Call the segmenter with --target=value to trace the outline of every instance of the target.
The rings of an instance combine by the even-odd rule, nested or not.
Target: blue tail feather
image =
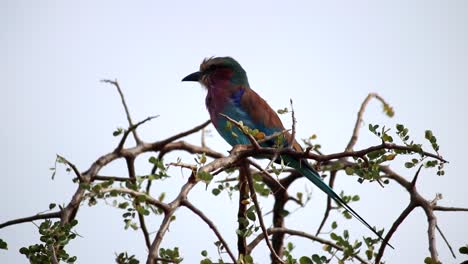
[[[364,225],[368,228],[384,242],[384,238],[379,234],[356,212],[327,184],[324,182],[316,170],[313,169],[308,162],[304,160],[300,160],[289,156],[284,156],[282,157],[287,165],[294,168],[298,171],[308,179],[321,190],[334,200],[337,204],[343,207],[352,215],[356,218]],[[387,242],[387,245],[393,249],[394,247]]]

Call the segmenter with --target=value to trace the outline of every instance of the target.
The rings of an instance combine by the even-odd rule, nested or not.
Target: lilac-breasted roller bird
[[[239,63],[231,57],[214,57],[203,60],[198,71],[191,74],[181,80],[198,82],[207,89],[207,94],[205,102],[211,120],[218,133],[232,146],[240,144],[245,145],[252,144],[247,136],[236,127],[233,128],[226,116],[239,122],[242,121],[243,125],[264,133],[264,135],[269,136],[283,132],[285,129],[280,119],[275,111],[250,87],[246,73]],[[294,168],[303,175],[335,201],[339,205],[345,208],[349,213],[355,217],[381,239],[384,239],[358,214],[328,185],[323,181],[319,174],[305,159],[301,159],[286,155],[281,155],[281,158],[287,166]],[[264,147],[278,147],[278,140],[270,140],[260,143]],[[303,152],[303,150],[296,140],[293,140],[291,146],[294,150]],[[285,136],[284,145],[279,147],[288,147],[291,135],[285,131]]]

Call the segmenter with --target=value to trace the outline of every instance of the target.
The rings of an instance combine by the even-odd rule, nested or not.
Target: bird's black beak
[[[195,72],[189,75],[182,79],[182,81],[193,81],[198,82],[200,79],[201,73],[197,71],[198,72]]]

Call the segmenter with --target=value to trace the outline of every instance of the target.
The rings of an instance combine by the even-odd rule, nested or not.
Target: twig
[[[57,154],[57,158],[61,159],[64,162],[71,168],[81,183],[83,181],[82,176],[80,172],[74,164],[70,162],[65,158],[62,156]]]
[[[158,117],[160,116],[158,115],[154,116],[150,116],[134,125],[130,125],[130,126],[124,133],[120,142],[115,151],[118,152],[122,150],[126,141],[127,138],[130,132],[132,132],[136,133],[136,130],[138,127],[146,122]],[[142,143],[143,142],[138,139],[139,141],[138,145],[141,145]],[[136,135],[135,133],[134,136]]]
[[[255,138],[250,134],[246,131],[245,132],[245,127],[242,125],[237,121],[224,114],[220,113],[221,117],[222,116],[232,123],[236,125],[239,129],[248,139],[252,145],[256,149],[260,149],[261,147]]]
[[[456,258],[456,256],[453,250],[453,249],[450,244],[446,238],[444,234],[437,224],[436,223],[436,228],[448,247],[451,253],[455,260]]]
[[[59,264],[59,262],[56,255],[56,251],[53,245],[49,244],[48,247],[51,252],[51,256],[50,259],[52,264]]]
[[[443,211],[452,212],[463,211],[468,212],[468,208],[453,207],[437,206],[439,205],[435,206],[432,208],[436,211]]]
[[[1,229],[8,226],[29,222],[31,222],[37,220],[49,219],[54,218],[60,218],[61,216],[61,211],[56,211],[58,212],[53,212],[49,213],[39,214],[27,217],[21,218],[16,219],[5,222],[1,224],[0,225],[0,229]]]
[[[94,180],[105,181],[112,181],[125,182],[129,180],[129,178],[128,177],[124,177],[110,176],[96,175],[94,178]]]
[[[265,226],[262,213],[257,198],[253,183],[253,181],[252,177],[248,168],[247,169],[248,164],[245,160],[242,164],[242,166],[246,172],[246,176],[248,183],[248,187],[249,185],[251,199],[252,199],[256,209],[259,222],[260,225],[265,237],[265,241],[270,251],[271,251],[272,259],[276,264],[276,262],[280,263],[284,263],[280,257],[278,256],[269,239],[267,234],[268,234],[267,230]]]
[[[408,205],[400,215],[395,221],[390,229],[386,235],[383,242],[381,244],[378,254],[377,254],[375,263],[377,264],[380,263],[382,257],[384,253],[386,246],[393,235],[406,218],[416,207],[416,205],[412,202],[411,201]]]
[[[317,230],[316,235],[319,235],[329,216],[330,211],[332,210],[331,197],[329,196],[327,196],[327,202],[326,207],[322,221]],[[330,188],[333,188],[337,173],[337,171],[332,171],[330,174],[329,184]]]
[[[111,81],[113,80],[105,79],[103,80],[101,80],[101,82],[108,83],[113,85],[116,87],[121,99],[126,115],[129,126],[130,127],[134,126],[133,125],[133,124],[129,110],[127,106],[125,98],[123,93],[117,80]],[[132,130],[133,135],[137,145],[140,145],[142,142],[139,138],[137,134],[136,130]]]
[[[167,213],[170,209],[170,206],[167,204],[162,202],[143,192],[136,191],[131,189],[123,188],[105,188],[100,190],[100,193],[105,194],[103,193],[116,192],[122,194],[126,194],[131,196],[134,198],[141,197],[145,197],[145,202],[149,204],[151,204]]]
[[[144,215],[140,213],[141,212],[137,210],[138,217],[140,225],[146,245],[148,249],[150,248],[151,244],[148,231],[145,220]],[[134,164],[135,160],[133,157],[127,157],[126,160],[128,171],[129,177],[135,184],[136,180],[135,168]],[[134,204],[135,202],[135,206],[137,209],[139,205],[140,207],[140,203],[139,201],[135,199]]]
[[[277,233],[289,234],[290,235],[302,237],[318,242],[340,251],[342,251],[345,249],[341,246],[337,245],[331,241],[309,234],[305,232],[286,228],[271,228],[267,229],[267,231],[268,236],[269,235]],[[248,246],[249,250],[253,250],[264,238],[264,233],[260,233]],[[364,260],[364,259],[357,255],[352,257],[354,258],[365,264],[369,262]]]
[[[197,170],[197,166],[191,164],[180,162],[172,162],[168,164],[167,165],[167,166],[171,166],[184,168],[189,169],[192,171],[196,171]]]
[[[179,139],[197,132],[209,125],[211,122],[211,120],[208,120],[203,123],[193,128],[175,135],[160,141],[153,143],[153,147],[159,146],[162,145],[166,145],[171,142],[175,141]]]
[[[220,242],[222,243],[228,254],[233,262],[234,263],[236,263],[236,259],[234,255],[230,249],[228,245],[212,221],[202,212],[186,199],[181,202],[181,204],[189,209],[194,213],[200,217],[213,231],[217,237]]]
[[[172,210],[168,213],[166,213],[158,231],[154,240],[150,248],[146,264],[155,264],[158,259],[158,250],[164,236],[169,227],[174,210]]]
[[[246,217],[247,203],[249,197],[248,184],[248,168],[245,166],[241,166],[239,172],[239,180],[238,187],[239,191],[238,210],[237,214],[238,224],[238,231],[242,231],[246,230],[247,226],[244,221],[239,220]],[[237,235],[237,246],[239,255],[246,255],[247,251],[246,249],[247,245],[245,236],[240,232]]]
[[[369,93],[365,99],[362,103],[360,108],[357,114],[357,120],[356,120],[352,135],[348,144],[345,149],[345,151],[352,151],[358,139],[359,133],[363,119],[363,115],[367,106],[367,105],[372,98],[376,98],[380,100],[384,105],[388,105],[383,99],[382,97],[381,97],[375,93]]]
[[[293,144],[295,140],[296,130],[296,122],[295,114],[293,106],[293,101],[294,100],[290,99],[291,112],[292,126],[292,133],[290,139],[288,143],[288,145],[290,148]]]

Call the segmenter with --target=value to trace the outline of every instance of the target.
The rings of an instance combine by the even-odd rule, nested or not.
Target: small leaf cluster
[[[249,134],[253,136],[256,140],[263,140],[266,136],[264,132],[262,132],[257,129],[252,129],[246,125],[244,125],[243,121],[239,121],[237,122],[238,126],[229,121],[230,120],[226,121],[226,130],[231,131],[232,136],[237,137],[235,138],[239,137],[239,134]]]
[[[46,220],[40,224],[39,229],[41,244],[35,244],[27,247],[23,247],[18,251],[27,257],[31,263],[49,263],[55,251],[56,259],[68,263],[73,263],[77,260],[77,256],[70,256],[66,251],[64,247],[68,244],[70,240],[76,238],[76,234],[72,232],[72,228],[77,225],[78,221],[74,219],[69,223],[63,225],[60,221],[54,222],[50,220]]]
[[[364,237],[364,241],[367,247],[365,253],[368,260],[371,260],[377,256],[378,252],[375,251],[380,243],[381,242],[379,238],[375,238],[375,239],[371,237]],[[381,235],[383,234],[384,229],[382,229],[377,231],[378,234]]]
[[[0,239],[0,249],[8,250],[8,245],[4,240]]]
[[[321,147],[321,145],[317,143],[318,144],[314,144],[313,141],[313,140],[317,139],[317,135],[316,134],[312,134],[309,138],[303,139],[302,138],[303,143],[307,146],[307,149],[314,150],[319,150]]]
[[[329,263],[327,257],[325,256],[321,256],[317,254],[313,254],[310,258],[306,256],[302,256],[299,260],[299,264],[324,264]]]
[[[335,241],[336,245],[343,247],[343,254],[342,258],[339,258],[339,263],[343,263],[347,260],[352,258],[358,255],[360,251],[360,247],[362,246],[362,242],[356,240],[355,242],[351,244],[349,240],[350,238],[349,232],[348,230],[344,230],[342,235],[340,235],[335,232],[330,233],[330,235],[331,239]],[[332,228],[336,228],[337,226],[336,222],[332,223]],[[331,248],[327,248],[331,253]]]
[[[220,264],[224,264],[224,262],[220,257],[217,262],[213,262],[208,256],[208,251],[204,250],[203,249],[201,253],[200,254],[204,257],[201,261],[200,259],[200,264],[214,264],[212,263]],[[218,246],[218,250],[221,244],[221,247],[222,246],[221,242],[217,241],[218,242],[214,244],[219,244]],[[243,259],[243,257],[241,254],[241,258]],[[253,263],[252,261],[251,263]]]
[[[133,255],[129,256],[127,252],[123,252],[119,254],[118,254],[115,260],[117,264],[138,264],[141,262],[137,259],[136,259],[135,255]]]
[[[260,228],[261,227],[255,225],[256,217],[257,219],[255,207],[256,206],[252,205],[246,210],[244,217],[238,217],[238,221],[241,227],[242,226],[246,228],[236,230],[236,234],[238,235],[246,238],[250,236],[255,232],[257,232]],[[249,202],[248,200],[244,200],[243,203],[248,204]]]
[[[294,258],[292,254],[292,250],[293,251],[295,247],[293,243],[289,242],[288,242],[286,246],[287,247],[284,247],[284,259],[287,264],[295,264],[297,263],[297,259]]]
[[[171,262],[166,261],[162,260],[161,263],[165,264],[172,263],[178,263],[182,262],[183,258],[180,257],[179,248],[177,247],[172,248],[174,249],[164,248],[160,248],[159,251],[159,257],[163,259],[171,260]]]
[[[169,176],[167,173],[167,168],[164,164],[162,159],[159,159],[153,156],[151,156],[148,160],[149,163],[153,164],[153,172],[152,174],[148,176],[148,180],[156,180],[168,178]]]
[[[232,185],[228,182],[224,182],[224,183],[221,184],[221,183],[216,187],[212,189],[212,193],[214,196],[218,196],[222,191],[226,190],[228,193],[229,197],[231,197],[235,190],[236,192],[238,189],[238,185]]]
[[[427,257],[424,259],[424,263],[427,264],[441,264],[441,262],[439,261],[437,261],[431,258],[432,257]]]
[[[459,253],[463,254],[468,255],[468,244],[459,248]]]

